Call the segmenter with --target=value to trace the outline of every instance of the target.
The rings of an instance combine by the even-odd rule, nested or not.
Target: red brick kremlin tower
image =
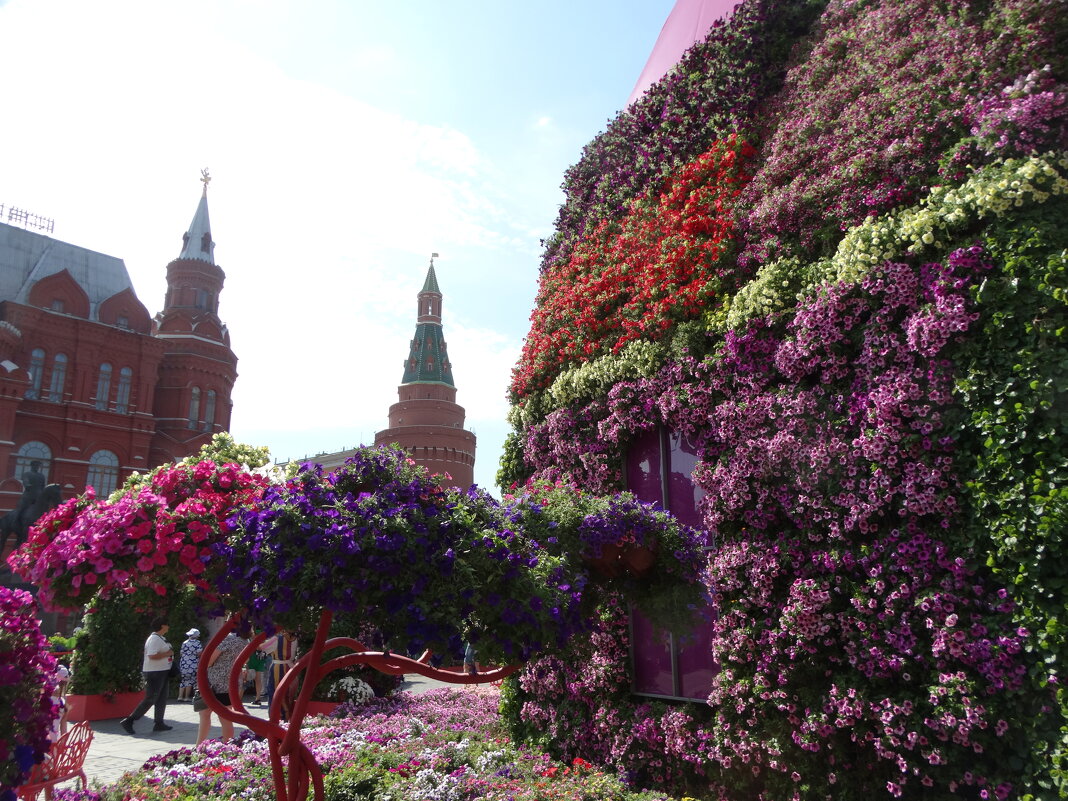
[[[416,330],[404,368],[402,382],[398,389],[399,400],[389,409],[389,428],[376,433],[375,445],[398,443],[410,453],[414,461],[435,474],[451,476],[442,481],[442,485],[466,488],[472,484],[476,449],[476,435],[464,429],[465,409],[455,402],[457,392],[442,330],[442,296],[435,273],[433,253],[423,288],[418,294]]]
[[[202,177],[203,193],[188,232],[184,234],[182,252],[167,266],[167,291],[163,309],[153,320],[153,335],[165,345],[154,398],[155,434],[151,443],[150,463],[166,463],[196,452],[216,432],[229,430],[232,408],[231,396],[237,375],[237,358],[231,349],[229,332],[218,316],[219,298],[225,278],[223,270],[216,265],[207,204],[207,191],[210,178],[205,169]]]

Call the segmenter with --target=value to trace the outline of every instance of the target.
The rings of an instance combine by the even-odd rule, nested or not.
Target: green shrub
[[[135,691],[142,688],[143,641],[147,634],[147,623],[144,615],[137,612],[126,598],[122,596],[105,600],[98,599],[86,609],[82,628],[75,633],[72,677],[69,691],[74,694],[97,694],[110,695]]]
[[[1068,227],[1068,201],[1061,198],[1004,219],[984,232],[983,243],[1001,270],[977,288],[977,305],[982,315],[980,333],[968,342],[960,357],[963,376],[956,388],[964,408],[960,446],[961,474],[968,477],[968,537],[1016,602],[1015,623],[1030,632],[1030,648],[1038,652],[1031,678],[1038,697],[1058,698],[1064,720],[1068,720],[1068,699],[1060,685],[1068,652],[1064,621],[1068,619],[1068,580],[1063,569],[1068,523]],[[1056,769],[1050,775],[1064,785],[1067,778],[1063,740],[1056,731],[1040,729],[1041,720],[1023,717],[1019,759],[1028,761],[1025,773],[1038,777],[1049,771],[1044,758],[1049,742],[1063,742],[1053,758]],[[1050,789],[1043,779],[1038,786]]]

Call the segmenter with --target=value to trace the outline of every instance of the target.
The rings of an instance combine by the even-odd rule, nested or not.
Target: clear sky
[[[239,360],[231,430],[240,441],[269,446],[275,459],[299,458],[373,442],[374,432],[386,427],[415,325],[416,300],[432,251],[443,296],[443,326],[468,427],[479,437],[475,482],[492,489],[506,429],[506,387],[525,334],[536,288],[541,239],[550,234],[562,196],[559,188],[566,168],[626,102],[674,0],[386,0],[185,0],[179,4],[124,0],[0,0],[0,79],[4,91],[0,159],[0,203],[52,218],[59,239],[124,259],[139,297],[153,315],[163,304],[166,264],[177,256],[200,195],[200,169],[211,169],[209,200],[216,260],[228,276],[219,307]]]

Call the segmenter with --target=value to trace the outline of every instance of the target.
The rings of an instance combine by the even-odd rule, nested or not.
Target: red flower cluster
[[[562,368],[618,351],[636,339],[661,340],[680,322],[697,318],[720,294],[722,279],[738,280],[731,262],[722,276],[715,268],[734,237],[733,202],[750,178],[747,167],[755,152],[752,146],[732,134],[670,177],[658,199],[639,198],[619,222],[602,221],[574,250],[567,262],[543,273],[530,330],[512,380],[512,391],[517,398],[546,387]]]
[[[162,596],[172,587],[194,584],[210,598],[214,592],[214,579],[205,575],[214,544],[226,535],[229,512],[237,506],[246,506],[261,495],[267,479],[232,464],[217,465],[209,460],[192,464],[180,463],[158,469],[145,484],[110,501],[96,500],[91,488],[82,496],[65,503],[43,516],[31,530],[28,541],[7,560],[14,571],[38,585],[40,602],[49,609],[78,609],[100,590],[106,596],[117,589],[130,594],[141,587]]]
[[[572,762],[572,766],[561,768],[557,765],[551,766],[537,772],[539,776],[547,778],[552,778],[568,776],[574,773],[578,775],[594,771],[591,763],[579,757],[575,757]]]

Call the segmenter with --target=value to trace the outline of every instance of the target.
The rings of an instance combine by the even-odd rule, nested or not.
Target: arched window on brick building
[[[216,392],[210,389],[206,391],[205,405],[203,419],[202,430],[208,432],[212,430],[214,422],[216,406]]]
[[[714,612],[710,607],[706,614],[706,620],[683,638],[672,632],[659,632],[638,612],[631,614],[633,691],[638,694],[677,699],[706,699],[711,689],[712,680],[718,670],[711,655],[711,622]],[[698,505],[704,493],[692,483],[691,476],[698,459],[698,452],[685,435],[660,428],[641,434],[629,447],[626,460],[627,489],[642,501],[659,503],[683,523],[699,528],[703,527]]]
[[[20,446],[17,452],[14,476],[20,480],[23,474],[30,469],[31,465],[35,461],[39,463],[39,472],[44,476],[47,484],[51,466],[52,454],[50,449],[45,443],[38,441],[29,441]]]
[[[99,369],[95,401],[95,408],[99,410],[107,410],[109,399],[112,374],[112,364],[105,362],[100,365]]]
[[[120,414],[124,414],[128,413],[129,409],[132,380],[132,369],[128,367],[123,367],[120,371],[118,384],[116,394],[115,411]]]
[[[27,389],[25,395],[26,399],[40,399],[43,379],[45,356],[44,350],[40,348],[35,348],[31,353],[31,359],[29,367],[30,385]]]
[[[194,386],[191,390],[188,419],[188,428],[196,430],[200,412],[200,400],[201,392],[200,388]]]
[[[93,487],[98,498],[105,497],[115,490],[118,484],[119,468],[119,460],[116,454],[108,450],[98,450],[90,456],[86,484]]]
[[[49,402],[60,403],[63,401],[68,357],[63,353],[57,353],[53,359],[48,397]]]

